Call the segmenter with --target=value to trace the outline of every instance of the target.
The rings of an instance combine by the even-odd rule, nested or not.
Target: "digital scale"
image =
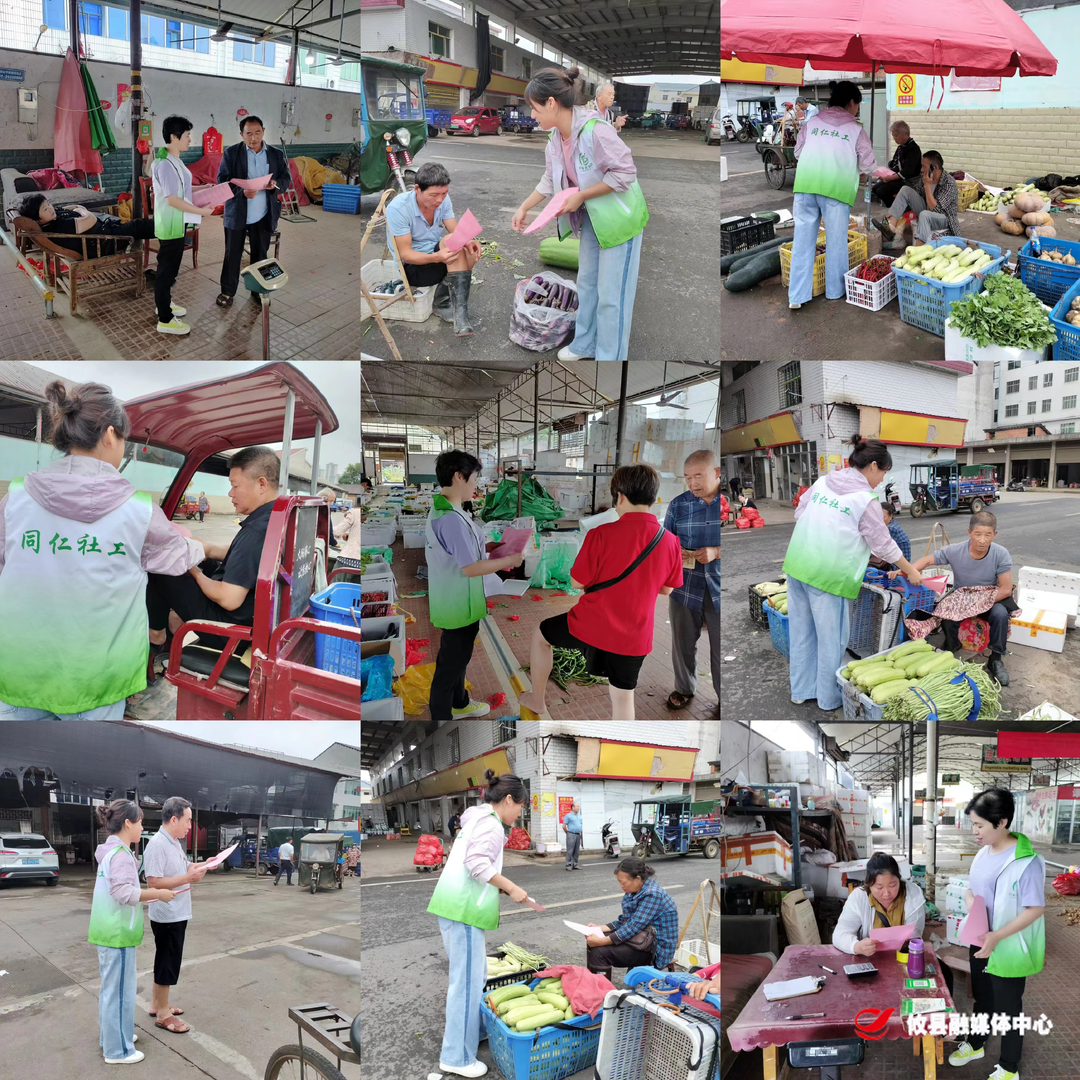
[[[269,258],[250,265],[243,269],[242,273],[245,287],[260,298],[263,326],[263,360],[269,360],[269,330],[270,302],[273,295],[285,287],[289,282],[288,274],[276,259]]]

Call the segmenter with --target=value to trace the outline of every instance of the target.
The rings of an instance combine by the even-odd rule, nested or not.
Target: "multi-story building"
[[[353,822],[353,828],[357,828],[360,820],[360,809],[364,801],[361,788],[359,748],[336,741],[313,759],[313,763],[329,768],[338,769],[347,774],[342,776],[335,788],[333,802],[333,819],[338,822]]]
[[[1077,398],[1080,393],[1080,363],[1052,362],[1025,360],[997,361],[999,394],[994,424],[985,430],[1014,429],[1038,425],[1048,434],[1075,434],[1080,417]]]
[[[384,806],[390,832],[402,824],[447,836],[450,816],[482,801],[484,770],[517,774],[530,794],[518,826],[526,828],[535,843],[564,846],[560,822],[574,799],[582,805],[584,848],[601,848],[601,827],[612,817],[617,818],[623,843],[629,845],[635,802],[657,795],[679,795],[692,791],[700,800],[714,797],[711,762],[719,759],[719,721],[562,722],[502,719],[487,721],[406,722],[372,768],[373,798]]]
[[[854,435],[880,439],[888,444],[894,464],[888,478],[895,481],[902,500],[908,501],[909,465],[932,458],[954,458],[964,445],[967,420],[959,405],[958,379],[975,374],[974,363],[961,361],[790,361],[722,363],[721,452],[725,481],[738,474],[757,496],[790,502],[803,486],[811,486],[822,474],[845,467]]]

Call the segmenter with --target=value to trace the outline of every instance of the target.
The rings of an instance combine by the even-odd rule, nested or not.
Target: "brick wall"
[[[1070,175],[1080,172],[1080,108],[1053,108],[934,110],[930,112],[903,110],[903,119],[909,123],[912,136],[923,151],[934,149],[942,153],[947,171],[965,170],[994,187],[1017,183],[1051,172]],[[901,117],[897,112],[890,115],[890,122]]]

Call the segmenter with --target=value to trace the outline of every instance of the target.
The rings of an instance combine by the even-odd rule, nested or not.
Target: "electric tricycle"
[[[423,77],[426,70],[422,67],[361,55],[360,104],[360,185],[362,194],[377,194],[387,189],[402,194],[416,185],[412,158],[425,144],[429,135],[429,119],[425,107]]]
[[[302,838],[300,850],[300,861],[297,868],[299,885],[308,887],[313,895],[321,885],[324,888],[343,888],[344,864],[340,860],[344,858],[345,838],[343,834],[335,833],[309,833]]]
[[[967,508],[973,515],[999,499],[996,469],[993,465],[970,465],[960,466],[955,459],[926,461],[911,465],[909,489],[912,497],[909,513],[916,518],[928,512],[957,511]]]
[[[635,843],[632,853],[635,858],[645,858],[652,854],[687,854],[693,850],[700,850],[707,859],[714,859],[720,851],[721,817],[722,802],[718,801],[691,802],[689,798],[681,796],[638,801],[634,803],[634,812],[631,828]]]

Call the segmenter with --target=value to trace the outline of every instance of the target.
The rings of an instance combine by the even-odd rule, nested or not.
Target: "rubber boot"
[[[433,300],[433,313],[448,322],[454,322],[454,309],[448,282],[445,279],[437,284]]]
[[[471,270],[450,272],[447,276],[446,280],[449,286],[453,304],[454,322],[454,329],[456,336],[469,336],[475,333],[474,328],[468,309],[468,304],[471,282]]]

